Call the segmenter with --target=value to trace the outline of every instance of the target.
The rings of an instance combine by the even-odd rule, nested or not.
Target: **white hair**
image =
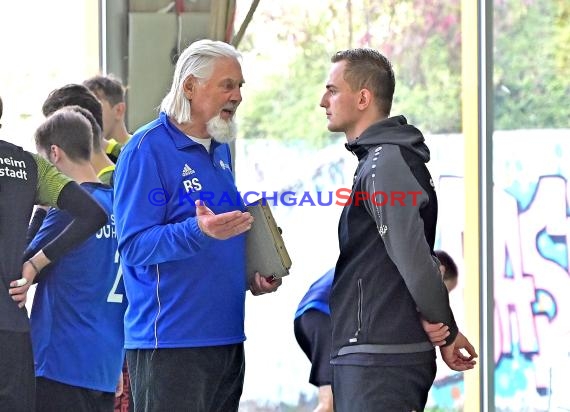
[[[169,117],[173,117],[179,124],[190,122],[191,118],[191,107],[190,102],[184,94],[183,86],[184,82],[189,76],[193,76],[201,81],[208,80],[213,71],[215,59],[228,57],[237,59],[241,59],[241,54],[230,44],[220,41],[215,41],[207,39],[203,39],[192,43],[183,51],[178,60],[176,65],[170,90],[161,103],[160,110],[165,112]]]

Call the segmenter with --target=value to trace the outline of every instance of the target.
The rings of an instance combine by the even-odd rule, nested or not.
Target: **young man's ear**
[[[126,103],[124,102],[120,102],[114,105],[113,108],[113,110],[116,116],[119,117],[123,117],[125,116],[126,108]]]
[[[54,164],[61,160],[62,156],[62,149],[58,146],[54,144],[53,143],[50,147],[48,154],[48,160]]]
[[[358,108],[362,110],[366,109],[371,103],[372,101],[372,93],[367,89],[361,89],[359,93]]]

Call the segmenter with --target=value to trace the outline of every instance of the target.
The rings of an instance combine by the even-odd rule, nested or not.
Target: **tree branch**
[[[248,26],[252,19],[253,15],[259,4],[261,0],[253,0],[249,10],[237,34],[233,38],[231,44],[237,49],[243,37]]]

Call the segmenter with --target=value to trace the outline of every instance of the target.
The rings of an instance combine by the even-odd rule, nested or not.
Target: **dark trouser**
[[[335,412],[374,412],[378,411],[389,412],[398,412],[423,411],[426,403],[429,390],[435,378],[436,370],[435,360],[431,363],[417,365],[395,366],[367,366],[333,365],[333,385],[334,407]]]
[[[65,384],[46,378],[38,377],[36,380],[36,398],[37,412],[60,412],[64,411],[83,412],[113,412],[114,406],[114,392],[106,392],[75,386]]]
[[[127,359],[132,388],[135,412],[226,412],[237,411],[243,387],[245,368],[245,361],[243,343],[234,345],[194,348],[182,348],[146,350],[127,350]]]
[[[35,375],[31,342],[30,336],[30,332],[22,332],[0,331],[0,411],[21,412],[35,412]]]
[[[309,382],[318,387],[332,384],[332,367],[330,364],[331,340],[331,323],[330,316],[318,310],[309,310],[294,320],[294,331],[296,339],[299,345],[311,362],[311,369],[309,378]]]

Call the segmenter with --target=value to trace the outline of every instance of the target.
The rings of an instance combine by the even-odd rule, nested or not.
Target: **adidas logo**
[[[193,174],[196,172],[187,164],[186,163],[182,171],[182,176],[185,177]]]
[[[219,163],[221,168],[222,168],[222,170],[228,169],[226,170],[231,170],[230,166],[224,162],[224,161],[220,159]]]

